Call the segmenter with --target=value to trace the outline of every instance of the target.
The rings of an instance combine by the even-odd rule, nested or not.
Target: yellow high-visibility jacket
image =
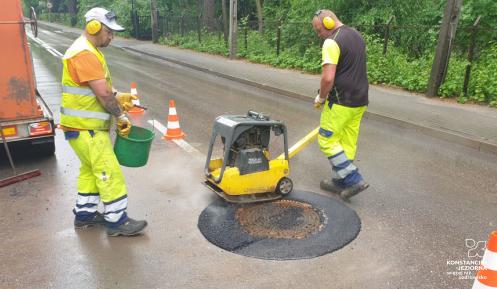
[[[90,130],[109,130],[111,115],[105,109],[99,101],[89,86],[81,86],[73,80],[68,69],[68,60],[75,56],[82,51],[86,50],[96,55],[104,70],[106,80],[109,86],[112,87],[112,82],[109,70],[103,54],[96,48],[82,35],[76,40],[66,52],[63,58],[62,93],[61,112],[60,124],[65,127],[72,128]]]

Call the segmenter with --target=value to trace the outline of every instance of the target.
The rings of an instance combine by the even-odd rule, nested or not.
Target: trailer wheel
[[[293,188],[293,183],[291,180],[291,179],[284,177],[278,182],[276,190],[279,193],[283,195],[286,195],[292,192]]]

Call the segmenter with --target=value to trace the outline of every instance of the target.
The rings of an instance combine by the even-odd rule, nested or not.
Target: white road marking
[[[205,157],[202,153],[192,146],[189,143],[182,139],[176,139],[171,141],[175,142],[180,148],[181,148],[187,152],[191,154],[192,154],[205,158]],[[163,124],[156,120],[150,120],[147,122],[156,128],[162,135],[166,135],[167,129]]]
[[[175,143],[181,148],[187,152],[191,154],[199,156],[204,157],[202,153],[192,146],[189,143],[182,139],[171,140]],[[31,33],[27,33],[28,37],[40,45],[44,48],[50,53],[54,56],[58,58],[62,58],[63,54],[59,52],[48,44],[38,38],[35,38]],[[167,129],[163,124],[156,120],[149,120],[148,122],[152,125],[160,132],[165,136]]]
[[[63,56],[63,54],[58,51],[42,40],[38,38],[35,38],[31,33],[27,33],[28,37],[32,40],[37,43],[41,46],[51,54],[55,57],[60,58],[64,57]]]
[[[149,123],[153,126],[163,135],[167,132],[167,128],[158,121],[156,120],[149,120],[148,123]]]

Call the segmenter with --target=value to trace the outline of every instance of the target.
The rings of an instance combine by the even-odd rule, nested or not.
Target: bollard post
[[[197,28],[198,38],[198,42],[201,43],[201,21],[200,16],[197,16]]]
[[[184,23],[184,14],[181,15],[181,20],[180,29],[181,37],[184,37],[185,32]]]
[[[277,33],[277,56],[279,56],[280,52],[281,36],[281,32],[282,20],[280,19],[278,20]]]
[[[387,50],[390,33],[391,25],[393,21],[395,16],[391,16],[386,25],[386,29],[384,38],[383,55],[385,55],[387,54]]]
[[[244,43],[245,51],[247,54],[248,48],[248,25],[245,25],[244,30]]]
[[[474,57],[474,51],[476,44],[476,39],[477,31],[479,27],[481,16],[478,16],[473,25],[471,28],[471,39],[468,51],[468,58],[467,56],[468,63],[465,74],[463,89],[463,94],[466,98],[467,95],[470,78],[471,71],[473,59]]]
[[[152,39],[153,43],[157,43],[159,38],[158,31],[158,15],[157,4],[156,0],[151,0],[150,4],[151,6],[151,27]]]

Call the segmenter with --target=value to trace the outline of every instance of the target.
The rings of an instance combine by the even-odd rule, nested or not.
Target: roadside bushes
[[[403,50],[390,44],[387,55],[383,55],[383,39],[365,34],[364,38],[367,43],[368,63],[368,73],[370,82],[374,84],[384,84],[406,89],[410,91],[421,92],[426,91],[434,57],[434,52],[428,52],[417,58],[408,56]],[[449,67],[445,81],[440,88],[439,93],[441,97],[456,97],[458,101],[463,103],[469,101],[489,104],[497,107],[497,46],[494,44],[482,52],[480,59],[474,63],[467,97],[462,96],[464,78],[467,62],[464,55],[454,53],[451,58]],[[238,43],[238,56],[253,62],[266,64],[282,68],[297,69],[312,73],[320,73],[321,52],[320,46],[312,41],[304,51],[296,46],[282,47],[278,57],[275,47],[268,42],[265,37],[272,37],[269,33],[263,36],[256,31],[248,31],[247,38],[247,48],[245,48],[245,40],[242,34],[239,34]],[[167,38],[161,38],[160,43],[167,45],[176,46],[214,54],[228,56],[229,52],[222,38],[218,34],[202,31],[202,43],[198,43],[198,33],[191,32],[182,37],[178,35],[173,35]]]
[[[468,95],[468,97],[460,97],[460,101],[464,102],[469,100],[472,101],[488,103],[492,106],[497,107],[497,43],[490,43],[489,48],[484,50],[481,54],[480,59],[474,64],[472,72]]]

